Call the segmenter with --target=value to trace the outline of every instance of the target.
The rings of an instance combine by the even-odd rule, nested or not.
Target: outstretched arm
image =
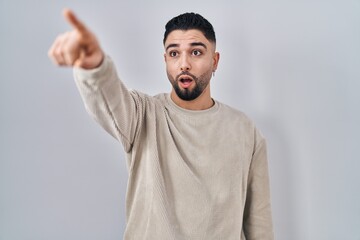
[[[74,67],[74,71],[75,81],[82,97],[86,108],[88,112],[104,129],[123,144],[125,151],[131,151],[138,127],[142,122],[142,117],[144,112],[143,101],[136,92],[130,92],[120,80],[116,72],[114,65],[109,57],[105,56],[95,35],[76,17],[72,11],[65,9],[63,15],[73,28],[73,30],[62,34],[57,37],[49,51],[49,56],[57,65]]]

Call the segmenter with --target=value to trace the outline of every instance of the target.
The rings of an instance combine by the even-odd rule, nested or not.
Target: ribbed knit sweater
[[[144,239],[149,240],[210,240],[214,239],[229,240],[236,239],[259,240],[273,240],[273,235],[270,202],[268,169],[265,140],[259,132],[252,121],[241,112],[217,101],[210,109],[199,111],[184,110],[172,101],[169,94],[160,94],[156,96],[149,96],[140,92],[127,89],[118,77],[114,65],[108,56],[98,69],[87,70],[74,68],[75,79],[87,110],[104,129],[121,142],[127,155],[127,163],[129,174],[126,202],[126,225],[124,240]]]

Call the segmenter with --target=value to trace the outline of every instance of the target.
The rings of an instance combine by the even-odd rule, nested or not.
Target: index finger
[[[80,21],[70,9],[64,9],[63,14],[66,19],[71,25],[73,27],[81,32],[86,32],[87,30],[87,29],[84,24]]]

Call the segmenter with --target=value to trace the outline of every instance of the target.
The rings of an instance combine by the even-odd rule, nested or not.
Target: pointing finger
[[[83,33],[86,32],[87,32],[87,28],[85,26],[75,15],[70,9],[64,9],[63,14],[66,19],[74,28]]]

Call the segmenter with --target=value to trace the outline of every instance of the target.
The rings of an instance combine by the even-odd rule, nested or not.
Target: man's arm
[[[273,240],[274,238],[271,211],[269,179],[266,145],[265,140],[257,130],[255,133],[255,147],[251,164],[249,173],[247,194],[244,215],[243,229],[246,240]]]
[[[119,78],[116,72],[115,67],[111,59],[106,55],[102,63],[98,68],[90,70],[85,70],[81,68],[74,68],[74,75],[75,81],[85,105],[87,112],[110,134],[121,142],[126,152],[129,152],[132,148],[138,128],[138,126],[142,126],[142,121],[144,114],[144,100],[136,91],[129,91]]]
[[[57,65],[74,67],[74,76],[79,90],[87,110],[92,117],[109,133],[117,139],[123,144],[125,151],[130,152],[136,134],[137,128],[140,124],[144,111],[142,98],[135,92],[128,91],[124,84],[118,78],[114,65],[109,57],[105,56],[95,35],[79,20],[75,16],[70,10],[65,10],[64,15],[67,20],[72,26],[73,30],[60,35],[57,37],[49,51],[49,56]]]

